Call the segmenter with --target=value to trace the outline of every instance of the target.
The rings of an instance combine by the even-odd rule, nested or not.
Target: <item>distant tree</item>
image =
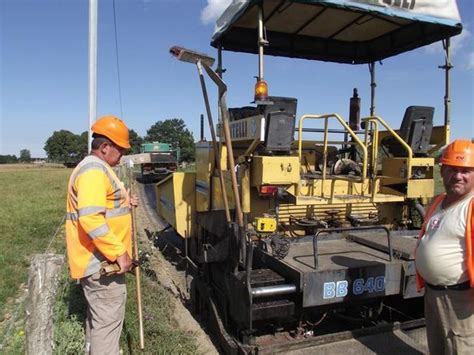
[[[46,152],[49,160],[60,162],[69,165],[77,164],[87,153],[87,132],[83,132],[81,135],[77,135],[67,130],[61,130],[59,131],[55,131],[51,137],[49,137],[45,144],[44,149]]]
[[[143,138],[138,135],[132,128],[130,131],[129,129],[129,139],[131,147],[130,154],[135,154],[140,153],[141,144],[144,142]]]
[[[9,164],[16,163],[18,162],[18,158],[14,155],[0,155],[0,164]]]
[[[81,161],[88,153],[88,131],[84,131],[79,137],[78,144],[77,148],[79,153],[78,156],[80,159]]]
[[[20,154],[19,161],[23,163],[27,163],[31,162],[31,155],[29,150],[27,149],[22,149],[21,151],[20,149]]]
[[[174,118],[172,119],[167,119],[163,121],[159,121],[150,127],[145,137],[145,141],[153,142],[154,141],[171,144],[173,149],[180,148],[180,162],[185,161],[189,162],[194,161],[195,157],[194,139],[192,133],[187,129],[183,119]]]

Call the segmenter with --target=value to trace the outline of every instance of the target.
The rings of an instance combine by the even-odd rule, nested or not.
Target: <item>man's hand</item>
[[[118,257],[117,257],[116,261],[117,263],[120,267],[120,271],[117,272],[117,274],[123,274],[131,270],[133,266],[133,264],[132,260],[129,256],[127,252],[126,252]]]
[[[128,191],[130,198],[129,197],[130,201],[130,207],[138,207],[139,201],[139,199],[137,195],[136,194],[130,195],[130,188]]]

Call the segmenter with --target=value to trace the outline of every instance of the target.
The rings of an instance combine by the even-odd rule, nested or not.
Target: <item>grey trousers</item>
[[[118,355],[120,350],[119,343],[125,312],[125,305],[127,296],[125,279],[124,275],[101,276],[98,272],[80,280],[83,291],[88,304],[87,311],[87,317],[85,326],[86,338],[86,346],[85,353],[92,355],[101,355],[105,354]]]
[[[462,290],[433,290],[425,286],[425,315],[428,345],[430,355],[466,354],[474,354],[474,289]]]

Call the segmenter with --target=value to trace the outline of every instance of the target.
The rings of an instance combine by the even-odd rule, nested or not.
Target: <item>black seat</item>
[[[264,145],[265,151],[278,153],[282,154],[290,151],[292,142],[294,138],[295,123],[297,103],[297,99],[293,98],[285,97],[268,96],[268,100],[273,103],[269,105],[258,105],[265,119],[265,138]]]
[[[409,106],[406,110],[400,129],[399,135],[411,148],[414,156],[426,156],[429,146],[433,125],[434,107],[420,106]],[[407,150],[392,136],[387,136],[382,141],[382,145],[388,149],[389,153],[396,157],[402,157],[407,156]]]
[[[260,114],[260,110],[256,107],[250,106],[243,106],[245,107],[229,108],[229,120],[232,121],[243,119],[254,116]]]

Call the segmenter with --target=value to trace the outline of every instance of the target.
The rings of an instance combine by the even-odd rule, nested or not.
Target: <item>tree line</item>
[[[173,149],[180,148],[180,162],[184,161],[189,162],[194,161],[195,157],[194,146],[194,139],[192,133],[187,129],[183,120],[178,118],[173,118],[157,122],[148,129],[145,136],[141,137],[132,129],[129,130],[129,135],[131,148],[129,154],[135,154],[140,153],[141,145],[145,142],[154,142],[167,143],[171,145]],[[88,147],[88,135],[87,131],[83,132],[79,135],[67,130],[54,131],[43,146],[49,161],[61,163],[67,165],[75,165],[87,155]],[[0,155],[0,164],[23,162],[30,162],[32,158],[28,149],[21,150],[19,159],[14,155]]]
[[[32,158],[29,150],[27,149],[21,149],[19,158],[14,155],[0,155],[0,164],[5,164],[24,163],[28,163],[32,161]]]

